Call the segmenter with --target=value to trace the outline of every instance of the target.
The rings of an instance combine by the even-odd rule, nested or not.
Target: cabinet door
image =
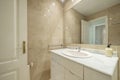
[[[65,58],[61,56],[54,54],[52,54],[52,59],[53,59],[65,68],[66,68],[70,71],[74,73],[76,75],[83,79],[83,65],[75,62],[71,60]]]
[[[64,70],[65,72],[65,80],[83,80],[83,79],[77,76],[73,73],[70,71],[66,69]]]
[[[56,61],[52,60],[51,63],[51,80],[64,80],[64,67],[57,63]]]
[[[104,74],[96,71],[92,69],[85,67],[84,68],[84,80],[112,80],[110,76]]]

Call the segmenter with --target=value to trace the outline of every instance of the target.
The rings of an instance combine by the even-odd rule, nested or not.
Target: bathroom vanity
[[[92,53],[91,52],[92,56],[90,57],[85,57],[87,58],[82,57],[80,58],[76,57],[72,57],[64,54],[64,52],[68,51],[70,49],[56,49],[58,50],[53,50],[49,51],[51,52],[51,80],[118,80],[117,71],[117,65],[118,57],[107,57],[104,55]]]

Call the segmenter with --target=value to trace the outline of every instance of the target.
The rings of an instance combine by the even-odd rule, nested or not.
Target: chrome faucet
[[[78,52],[80,52],[81,48],[79,46],[78,48]]]

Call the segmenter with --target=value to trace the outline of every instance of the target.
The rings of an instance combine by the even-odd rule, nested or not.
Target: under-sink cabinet
[[[84,80],[111,80],[109,76],[106,75],[94,70],[87,67],[85,67],[84,70]]]
[[[91,68],[85,66],[81,64],[74,61],[68,59],[62,56],[52,53],[51,54],[51,80],[117,80],[116,76],[118,75],[110,76],[95,70]]]
[[[51,80],[83,80],[83,66],[75,63],[76,62],[73,62],[69,60],[63,58],[56,55],[52,55],[51,66],[51,72],[52,76],[51,74]]]

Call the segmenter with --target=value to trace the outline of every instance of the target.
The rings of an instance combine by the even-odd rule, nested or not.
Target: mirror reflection
[[[88,20],[81,20],[81,42],[85,44],[107,44],[108,42],[107,38],[108,40],[108,25],[107,27],[108,23],[107,20],[107,16],[103,16],[105,17],[95,18],[97,19],[86,21]]]
[[[85,44],[106,44],[110,43],[114,45],[120,45],[120,12],[120,0],[80,0],[79,2],[70,9],[66,11],[64,15],[65,23],[65,43],[69,43],[76,44],[80,43]],[[77,36],[74,36],[75,35]]]

